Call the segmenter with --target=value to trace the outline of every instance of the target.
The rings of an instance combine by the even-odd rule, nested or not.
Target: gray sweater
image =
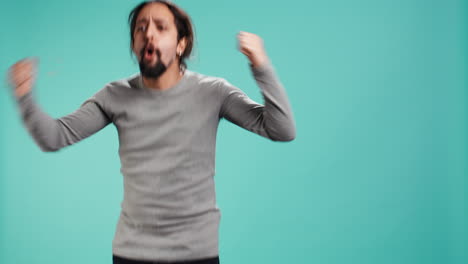
[[[220,119],[224,118],[243,128],[274,141],[292,141],[295,137],[295,123],[285,90],[277,77],[272,64],[268,63],[255,69],[250,63],[250,68],[264,98],[264,104],[255,103],[241,90],[222,78],[206,76],[186,69],[183,78],[171,88],[161,91],[145,87],[139,74],[109,83],[82,104],[75,112],[57,119],[52,118],[41,110],[31,92],[16,99],[24,125],[41,150],[51,152],[76,143],[97,132],[112,122],[118,131],[121,172],[124,178],[124,193],[120,215],[112,245],[114,255],[140,260],[163,261],[194,260],[218,255],[218,231],[221,214],[216,204],[214,179],[215,171],[215,149],[217,130]]]

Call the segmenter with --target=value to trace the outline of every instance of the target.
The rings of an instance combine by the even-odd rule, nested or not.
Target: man
[[[242,32],[238,35],[239,49],[249,60],[252,73],[262,92],[265,104],[261,105],[251,100],[245,93],[222,78],[206,76],[186,69],[185,59],[190,55],[193,43],[192,25],[187,14],[173,3],[162,1],[142,2],[130,12],[129,19],[132,51],[139,61],[140,73],[108,84],[81,105],[75,112],[57,119],[52,118],[41,110],[32,96],[37,63],[30,59],[21,60],[10,68],[10,79],[24,124],[35,141],[43,151],[57,151],[62,148],[76,143],[97,132],[112,122],[118,130],[121,171],[124,177],[124,195],[121,212],[113,242],[113,263],[219,263],[218,246],[218,229],[221,214],[216,205],[214,178],[216,133],[220,119],[224,118],[243,128],[275,141],[292,141],[295,137],[295,125],[290,105],[284,89],[277,78],[264,49],[261,38],[254,34]]]

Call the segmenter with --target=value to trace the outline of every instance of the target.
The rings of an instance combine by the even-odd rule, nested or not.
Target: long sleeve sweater
[[[181,79],[171,89],[157,90],[145,86],[140,73],[109,83],[84,102],[71,114],[55,119],[46,114],[35,101],[32,92],[16,98],[24,125],[41,150],[47,152],[56,151],[85,139],[113,122],[118,132],[120,165],[124,186],[124,195],[112,247],[113,254],[133,259],[156,261],[169,261],[192,260],[218,256],[218,232],[221,214],[216,202],[214,179],[215,171],[215,145],[219,121],[223,118],[243,128],[274,141],[292,141],[295,137],[295,125],[291,107],[284,88],[278,79],[272,64],[269,62],[259,67],[249,66],[262,94],[265,104],[260,104],[250,99],[243,91],[222,78],[204,75],[187,69]]]

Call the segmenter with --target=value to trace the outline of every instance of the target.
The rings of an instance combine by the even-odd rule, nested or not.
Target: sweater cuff
[[[15,97],[16,100],[18,104],[22,105],[27,102],[31,101],[33,98],[32,91],[30,91],[25,94],[19,97]]]
[[[253,75],[256,80],[274,79],[276,78],[276,74],[273,66],[270,60],[266,61],[266,62],[259,66],[255,67],[250,63],[249,64],[251,71]]]

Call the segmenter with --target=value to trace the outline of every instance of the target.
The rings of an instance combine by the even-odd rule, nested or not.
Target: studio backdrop
[[[297,128],[297,138],[291,142],[274,142],[245,130],[223,119],[220,123],[216,148],[216,181],[217,204],[221,211],[220,240],[220,259],[223,264],[255,263],[392,264],[457,264],[468,263],[468,111],[467,79],[468,61],[468,2],[461,0],[334,0],[260,1],[175,0],[190,15],[195,26],[196,41],[193,56],[188,62],[188,69],[207,75],[221,77],[240,88],[253,100],[263,104],[263,98],[249,68],[247,58],[237,50],[236,34],[240,31],[252,32],[262,37],[267,53],[287,93],[291,103]],[[107,83],[137,73],[139,67],[130,52],[130,38],[127,18],[130,11],[140,1],[58,1],[26,1],[2,1],[0,5],[0,68],[3,82],[0,94],[0,263],[10,264],[111,263],[111,246],[123,196],[123,177],[120,173],[117,130],[112,124],[85,140],[56,152],[43,153],[25,130],[6,80],[7,68],[20,59],[30,56],[39,57],[39,72],[34,94],[41,108],[55,119],[70,114]]]

